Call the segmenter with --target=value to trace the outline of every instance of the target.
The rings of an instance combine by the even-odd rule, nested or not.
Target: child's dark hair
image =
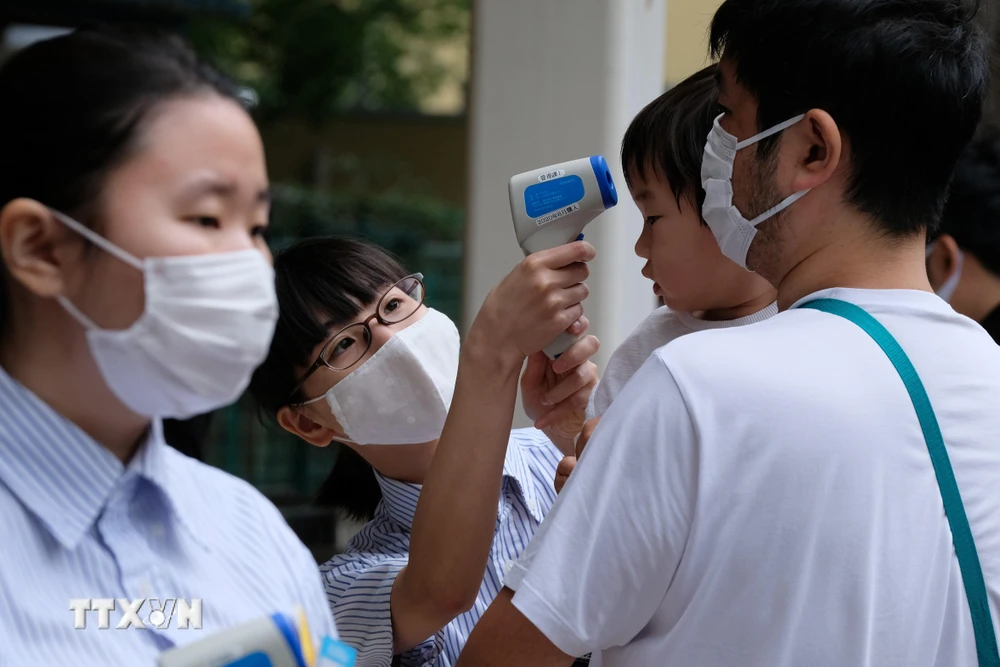
[[[371,305],[394,283],[408,274],[403,266],[386,251],[376,245],[351,238],[322,237],[300,241],[276,255],[274,265],[280,316],[268,355],[251,379],[250,390],[259,405],[262,416],[273,419],[282,407],[314,397],[290,394],[300,380],[296,371],[313,363],[313,350],[337,329],[352,323],[365,308]],[[337,508],[358,521],[371,519],[382,495],[371,466],[348,447],[341,447],[334,469],[318,493],[316,501],[321,506]]]
[[[667,181],[677,200],[679,206],[683,197],[699,209],[704,199],[700,178],[701,166],[705,144],[715,119],[721,112],[718,103],[718,89],[716,81],[717,65],[711,65],[690,77],[649,103],[631,122],[622,140],[621,159],[627,185],[632,188],[635,175],[644,180],[650,170]]]
[[[177,37],[148,31],[83,30],[31,45],[11,57],[0,69],[0,196],[0,209],[17,198],[31,198],[62,212],[93,228],[96,209],[106,176],[134,150],[144,123],[159,105],[172,99],[209,93],[237,100],[237,90],[230,82],[198,61],[194,53]],[[0,264],[0,331],[7,317],[4,269]]]

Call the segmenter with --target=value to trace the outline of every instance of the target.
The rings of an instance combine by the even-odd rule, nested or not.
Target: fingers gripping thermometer
[[[518,243],[526,255],[582,239],[584,227],[595,218],[619,202],[611,172],[604,157],[593,156],[554,165],[519,174],[509,180],[509,193],[511,212]],[[543,351],[553,360],[567,350],[578,338],[565,331]]]

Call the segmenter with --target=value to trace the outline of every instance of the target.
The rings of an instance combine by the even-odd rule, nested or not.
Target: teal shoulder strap
[[[913,365],[894,337],[872,316],[859,306],[838,299],[819,299],[799,306],[840,316],[858,325],[880,346],[895,367],[907,389],[919,420],[937,479],[946,515],[953,537],[953,541],[971,612],[980,667],[1000,667],[1000,659],[982,569],[960,493],[938,423],[927,393]]]

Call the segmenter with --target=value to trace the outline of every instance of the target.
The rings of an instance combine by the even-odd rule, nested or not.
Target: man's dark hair
[[[962,249],[974,255],[990,271],[1000,277],[1000,128],[988,127],[963,153],[958,163],[948,199],[942,217],[940,232],[951,235]]]
[[[214,94],[238,101],[238,90],[232,83],[200,62],[190,48],[176,36],[140,30],[102,29],[83,30],[31,45],[11,57],[0,69],[0,194],[0,210],[14,199],[30,197],[91,227],[99,223],[97,207],[106,176],[135,150],[144,123],[161,104],[181,97]],[[6,316],[4,270],[0,264],[0,329]]]
[[[313,362],[313,350],[339,328],[352,323],[364,309],[374,304],[388,288],[408,273],[388,252],[373,244],[350,238],[323,237],[300,241],[276,255],[274,262],[279,318],[267,358],[253,375],[249,388],[264,417],[274,418],[282,407],[314,397],[290,394],[298,383],[296,369],[308,366]],[[316,500],[318,505],[342,509],[351,519],[366,520],[372,518],[382,495],[371,466],[349,448],[342,446],[333,470],[321,489]]]
[[[710,40],[713,53],[733,61],[737,80],[751,92],[758,103],[758,126],[762,130],[814,108],[831,114],[846,139],[851,173],[846,195],[847,201],[872,218],[882,232],[895,236],[911,235],[938,224],[954,166],[963,147],[969,142],[980,119],[989,77],[987,36],[975,21],[979,3],[963,0],[725,0],[713,19]],[[757,158],[767,160],[778,138],[761,142]]]
[[[712,65],[691,76],[650,103],[636,115],[627,129],[622,142],[621,159],[627,185],[631,188],[633,175],[645,180],[647,171],[651,170],[666,180],[680,205],[682,198],[687,198],[699,211],[704,199],[700,178],[701,165],[706,140],[715,118],[720,112],[716,79],[717,65]]]

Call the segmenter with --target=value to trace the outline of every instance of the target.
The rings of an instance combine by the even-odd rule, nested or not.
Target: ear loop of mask
[[[785,130],[801,121],[805,118],[805,114],[801,114],[772,127],[747,139],[736,144],[736,150],[738,151]]]
[[[326,392],[325,392],[319,396],[309,400],[288,406],[293,409],[301,409],[306,406],[318,403],[326,398]],[[332,441],[343,443],[359,445],[345,435],[344,437],[334,437]]]
[[[305,406],[315,404],[326,398],[326,394],[325,393],[315,398],[303,402],[287,406],[293,410],[301,410],[303,416],[307,418],[311,419],[304,411]],[[332,442],[343,443],[357,445],[357,443],[345,436],[343,437],[335,436],[332,438]]]
[[[55,218],[61,222],[67,227],[110,254],[140,271],[143,271],[144,267],[143,262],[134,256],[115,245],[102,236],[71,218],[53,209],[49,209]]]
[[[78,222],[72,218],[53,209],[49,209],[52,215],[65,226],[108,253],[142,272],[143,264],[140,260],[123,250],[106,239]],[[85,328],[89,330],[100,330],[99,326],[88,317],[67,298],[63,295],[57,295],[56,300],[65,309]]]
[[[798,123],[805,118],[805,114],[801,114],[747,139],[737,143],[736,150],[738,151],[779,133]],[[773,207],[760,214],[748,222],[751,226],[755,227],[789,207],[808,193],[810,188],[791,195]]]
[[[807,189],[793,194],[775,206],[762,213],[749,221],[749,224],[754,227],[758,226],[759,224],[776,215],[790,206],[807,194],[811,190]]]
[[[964,266],[964,253],[958,249],[954,269],[945,279],[935,293],[945,301],[949,303],[954,294],[961,279]],[[939,242],[935,241],[926,246],[925,253],[925,259],[929,261],[935,250]]]

